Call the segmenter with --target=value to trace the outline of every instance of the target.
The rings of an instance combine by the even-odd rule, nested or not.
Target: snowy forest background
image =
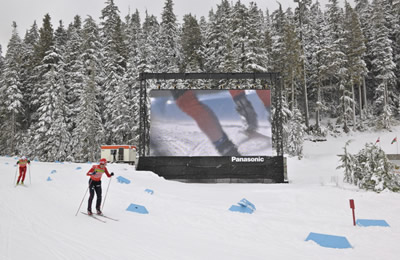
[[[254,2],[244,6],[241,2],[221,1],[205,18],[187,14],[180,25],[173,11],[173,0],[166,0],[160,20],[151,14],[135,12],[123,18],[113,0],[106,0],[98,24],[93,17],[75,16],[74,21],[66,26],[61,20],[53,26],[50,13],[45,15],[41,25],[35,22],[22,38],[19,34],[16,22],[12,24],[13,32],[4,54],[0,53],[0,155],[25,155],[47,161],[93,161],[98,159],[100,144],[138,144],[139,128],[138,76],[140,72],[281,72],[284,79],[284,113],[285,154],[301,156],[304,135],[318,136],[353,131],[364,131],[371,128],[390,129],[400,117],[400,0],[355,0],[354,8],[347,2],[341,8],[336,0],[332,0],[324,7],[310,0],[294,0],[298,5],[296,9],[260,10]],[[184,88],[186,83],[199,88],[237,87],[248,88],[253,86],[253,82],[197,82],[163,82],[163,88]]]

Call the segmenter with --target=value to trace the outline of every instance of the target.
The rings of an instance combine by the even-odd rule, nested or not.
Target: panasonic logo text
[[[238,157],[232,156],[231,158],[231,162],[264,162],[265,159],[262,157]]]

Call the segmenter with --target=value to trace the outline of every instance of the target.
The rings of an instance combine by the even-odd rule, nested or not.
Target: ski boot
[[[103,214],[101,210],[99,209],[97,209],[97,215],[102,215]]]
[[[257,115],[255,111],[253,106],[246,97],[245,93],[242,93],[233,99],[236,106],[236,110],[239,114],[244,122],[245,127],[244,128],[246,132],[250,133],[256,131],[258,127],[258,122]]]
[[[87,213],[89,216],[92,216],[93,214],[91,210],[88,210]]]
[[[219,153],[223,156],[240,156],[240,154],[235,144],[227,137],[225,133],[224,133],[222,137],[218,141],[214,142],[214,145]]]

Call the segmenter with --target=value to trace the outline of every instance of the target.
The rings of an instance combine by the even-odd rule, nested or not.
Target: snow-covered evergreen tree
[[[35,47],[38,43],[39,35],[38,28],[36,22],[34,22],[30,29],[26,33],[24,38],[21,52],[22,56],[22,70],[20,76],[22,85],[21,89],[23,97],[22,103],[24,108],[25,108],[24,119],[22,123],[22,129],[25,130],[29,129],[32,123],[32,115],[34,111],[35,106],[33,105],[35,89],[35,85],[37,84],[38,76],[35,71],[36,62],[35,57]]]
[[[350,130],[349,125],[349,121],[352,117],[352,106],[350,106],[352,99],[352,94],[349,88],[346,64],[347,62],[345,53],[343,52],[345,44],[343,26],[343,11],[339,6],[337,0],[329,0],[329,4],[327,4],[327,9],[326,13],[329,30],[327,35],[329,38],[327,44],[327,61],[329,65],[328,71],[330,72],[330,80],[334,83],[333,93],[332,93],[338,102],[336,109],[338,118],[337,120],[337,124],[343,124],[343,129],[346,133]]]
[[[300,90],[298,87],[298,83],[300,83],[303,77],[302,68],[302,61],[301,54],[302,56],[301,44],[296,34],[295,29],[292,13],[289,13],[284,21],[283,28],[283,49],[282,51],[284,54],[281,59],[283,64],[283,69],[282,73],[285,79],[285,83],[287,87],[287,93],[290,93],[290,106],[291,112],[298,108],[298,99]]]
[[[144,72],[154,72],[158,71],[156,67],[158,62],[157,58],[157,52],[159,44],[159,23],[154,15],[148,15],[146,11],[145,21],[144,19],[142,34],[140,36],[138,52],[138,69],[139,73]]]
[[[371,62],[370,47],[368,43],[372,40],[371,29],[371,24],[370,22],[372,14],[372,8],[368,0],[355,0],[355,5],[354,9],[359,17],[361,29],[365,40],[366,52],[363,58],[366,64],[368,72],[371,68]],[[362,98],[363,102],[363,114],[365,118],[368,118],[370,113],[369,105],[367,101],[367,91],[371,94],[373,89],[372,84],[367,84],[367,81],[371,80],[367,73],[363,78],[362,86],[363,90]]]
[[[284,64],[282,61],[282,57],[284,54],[284,33],[285,15],[280,4],[278,10],[275,10],[271,15],[271,25],[270,30],[272,42],[271,46],[271,65],[272,71],[276,71],[281,72],[284,70]],[[283,93],[286,95],[286,92]]]
[[[305,132],[305,127],[302,123],[302,116],[299,109],[295,108],[291,113],[291,117],[289,121],[284,126],[286,138],[285,146],[285,150],[288,154],[292,156],[297,156],[300,160],[303,156],[303,147]]]
[[[314,134],[322,134],[320,122],[322,118],[322,113],[327,109],[323,98],[322,89],[324,83],[328,78],[328,73],[327,68],[329,67],[325,64],[327,55],[325,45],[324,28],[326,24],[320,4],[317,2],[311,6],[309,16],[310,14],[308,25],[304,30],[304,39],[303,37],[305,52],[308,62],[306,68],[308,76],[309,93],[313,98],[314,102],[310,103],[310,108],[315,108],[315,127],[312,128]]]
[[[254,2],[251,2],[248,11],[248,20],[247,39],[245,51],[246,62],[244,66],[244,71],[249,72],[267,72],[268,60],[266,52],[262,45],[264,40],[263,36],[265,36],[263,33],[263,16],[261,11]]]
[[[1,43],[0,46],[0,79],[3,71],[4,65],[4,60],[2,48]]]
[[[351,141],[352,140],[350,140],[345,143],[344,150],[344,154],[340,156],[340,160],[341,164],[336,168],[338,169],[343,168],[345,172],[344,175],[344,182],[352,184],[357,185],[359,178],[359,176],[355,176],[355,172],[356,162],[354,156],[348,152],[348,147]]]
[[[400,191],[400,184],[398,176],[392,172],[393,168],[393,164],[388,160],[384,151],[379,147],[371,143],[367,143],[364,148],[355,156],[356,166],[354,170],[354,181],[360,188],[377,192],[380,192],[386,189],[397,192]]]
[[[77,109],[75,110],[76,114],[74,121],[75,126],[72,133],[72,144],[73,150],[72,154],[77,161],[94,161],[99,158],[98,149],[105,140],[105,131],[102,124],[99,103],[100,105],[102,99],[100,99],[101,83],[103,82],[102,73],[102,63],[103,57],[101,52],[102,46],[100,39],[99,29],[93,18],[89,16],[85,19],[81,33],[82,37],[80,60],[75,63],[79,69],[76,73],[79,79],[82,79],[81,88],[77,93],[78,97]]]
[[[4,60],[2,48],[1,43],[0,46],[0,80],[3,72],[4,66]]]
[[[40,105],[37,112],[38,116],[38,120],[33,127],[34,134],[32,142],[33,148],[32,154],[43,160],[49,161],[58,160],[66,160],[70,151],[69,143],[71,142],[67,122],[68,122],[67,115],[69,114],[66,99],[65,78],[64,80],[65,70],[64,72],[65,65],[59,50],[54,45],[43,59],[44,64],[39,69],[42,71],[49,70],[43,74],[41,90],[39,88],[40,98],[39,103]]]
[[[51,18],[49,14],[46,14],[43,19],[43,24],[41,28],[39,30],[39,38],[37,43],[35,46],[35,65],[41,64],[42,61],[46,54],[54,43],[54,33],[53,28],[51,22]]]
[[[76,118],[80,108],[79,103],[79,99],[82,91],[84,87],[85,70],[82,58],[82,39],[80,30],[75,25],[71,24],[68,29],[68,40],[63,47],[56,44],[60,49],[63,48],[62,56],[65,64],[65,68],[64,69],[65,73],[64,77],[65,81],[66,101],[68,105],[67,116],[68,120],[68,131],[72,134],[73,129],[76,125]],[[55,38],[57,39],[57,34]]]
[[[84,88],[80,94],[79,106],[80,108],[76,120],[76,127],[73,133],[74,141],[74,159],[78,161],[94,161],[99,159],[98,149],[104,141],[105,131],[102,123],[98,104],[97,103],[98,92],[97,81],[97,73],[95,60],[87,60],[88,64],[86,70],[88,74],[85,77]],[[94,22],[90,17],[89,20],[85,20],[84,33],[92,33],[89,31],[85,31],[85,27],[89,26],[88,30],[94,24],[88,24]]]
[[[51,22],[51,18],[49,14],[46,14],[43,19],[43,23],[42,26],[39,30],[39,36],[35,45],[34,44],[33,63],[33,67],[32,76],[30,80],[32,84],[31,89],[31,120],[32,122],[29,127],[35,132],[35,124],[37,124],[40,116],[37,111],[41,105],[41,100],[42,96],[46,94],[47,90],[43,86],[47,83],[43,76],[50,70],[51,66],[47,64],[51,59],[44,60],[44,57],[50,52],[52,47],[54,44],[54,33],[53,28]],[[32,149],[36,149],[33,146]]]
[[[311,0],[293,0],[298,3],[298,8],[296,8],[295,15],[298,21],[298,31],[300,44],[301,54],[302,54],[301,59],[302,77],[300,81],[302,86],[303,98],[303,110],[306,128],[307,126],[308,130],[310,126],[309,119],[310,121],[309,110],[308,84],[307,73],[307,67],[308,69],[307,62],[308,62],[306,50],[304,46],[305,42],[305,37],[304,33],[309,24],[309,7],[311,3]]]
[[[383,4],[384,13],[385,19],[385,24],[388,30],[389,34],[388,36],[391,43],[392,55],[392,59],[395,66],[393,69],[394,77],[395,83],[394,81],[393,93],[389,93],[390,97],[393,101],[393,116],[399,115],[397,108],[400,102],[397,98],[397,96],[400,92],[398,89],[400,81],[399,77],[400,77],[400,31],[400,0],[383,0],[382,4]]]
[[[122,24],[118,9],[113,0],[108,0],[102,11],[101,21],[101,32],[102,42],[104,47],[103,52],[104,58],[103,62],[104,70],[104,81],[103,90],[101,93],[104,102],[100,104],[104,107],[102,108],[106,134],[106,143],[110,144],[119,142],[124,139],[127,134],[115,130],[121,127],[117,124],[125,121],[125,111],[126,101],[124,89],[121,87],[122,83],[122,78],[126,69],[126,58],[125,53],[127,49],[125,46],[126,41],[124,40]],[[122,103],[124,108],[121,111],[122,108],[118,102]],[[117,100],[123,96],[124,100]],[[128,131],[126,127],[123,127],[124,131]],[[120,121],[122,116],[124,121]]]
[[[361,24],[359,20],[358,16],[351,6],[346,2],[345,9],[344,30],[345,46],[344,51],[347,57],[347,65],[350,84],[352,96],[352,101],[353,125],[356,126],[356,111],[355,88],[358,89],[360,118],[363,119],[363,102],[362,97],[364,93],[362,87],[364,78],[367,73],[367,69],[366,64],[364,61],[365,51],[366,53],[365,39],[362,33],[361,28]]]
[[[394,107],[393,97],[396,81],[394,71],[396,65],[393,61],[393,52],[391,42],[389,38],[389,30],[386,25],[385,18],[385,11],[382,5],[382,0],[373,0],[373,8],[374,12],[371,21],[373,25],[372,40],[370,43],[373,60],[372,61],[372,68],[371,72],[375,79],[376,85],[375,98],[376,100],[374,105],[376,114],[380,116],[380,127],[388,129],[390,128],[391,124],[390,120],[387,120],[388,115],[391,118]]]
[[[201,32],[200,27],[196,18],[190,14],[184,16],[183,21],[181,38],[181,42],[183,57],[183,62],[182,67],[184,71],[189,72],[198,72],[202,70],[203,66],[203,61],[201,55],[201,50],[203,46],[202,40],[203,38]]]
[[[0,124],[0,148],[4,154],[10,155],[22,152],[17,150],[18,146],[21,142],[21,123],[24,110],[22,104],[23,96],[21,90],[21,81],[20,77],[22,62],[22,56],[20,52],[22,44],[22,42],[17,30],[17,25],[14,21],[11,28],[13,28],[12,35],[7,47],[7,52],[5,58],[5,68],[2,76],[0,79],[0,93],[2,101],[0,103],[0,112],[2,115],[3,119]]]
[[[43,148],[48,151],[47,158],[45,154],[42,156],[45,156],[46,160],[51,160],[64,161],[68,159],[74,159],[71,155],[71,145],[70,147],[71,136],[69,124],[69,117],[70,113],[67,101],[67,95],[66,91],[65,82],[63,75],[66,75],[62,69],[63,64],[59,64],[60,68],[61,68],[58,72],[58,77],[54,72],[53,68],[45,77],[49,77],[51,83],[54,79],[56,82],[55,91],[52,102],[55,104],[52,116],[53,119],[48,130],[46,134],[46,144]]]
[[[228,44],[227,43],[228,39],[230,39],[232,32],[232,28],[230,20],[231,14],[231,6],[227,0],[221,0],[221,4],[217,5],[217,10],[215,13],[211,11],[209,14],[209,21],[208,26],[205,37],[205,45],[207,47],[204,53],[205,55],[205,61],[204,65],[207,72],[226,72],[225,67],[230,67],[225,64],[231,63],[225,58],[231,56],[232,56],[233,49],[227,49]],[[229,68],[229,72],[230,71],[238,72],[236,68]],[[232,46],[232,42],[230,42],[230,46]]]
[[[182,56],[181,58],[179,35],[179,30],[176,17],[173,10],[173,5],[174,5],[172,0],[166,0],[161,17],[159,40],[160,44],[159,43],[158,55],[159,61],[157,67],[158,71],[167,72],[179,72],[181,69]]]

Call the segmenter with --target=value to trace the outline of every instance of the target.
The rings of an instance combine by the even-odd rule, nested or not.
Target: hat
[[[100,159],[99,163],[102,164],[104,164],[104,166],[107,162],[108,161],[104,158],[103,158],[101,159]]]

